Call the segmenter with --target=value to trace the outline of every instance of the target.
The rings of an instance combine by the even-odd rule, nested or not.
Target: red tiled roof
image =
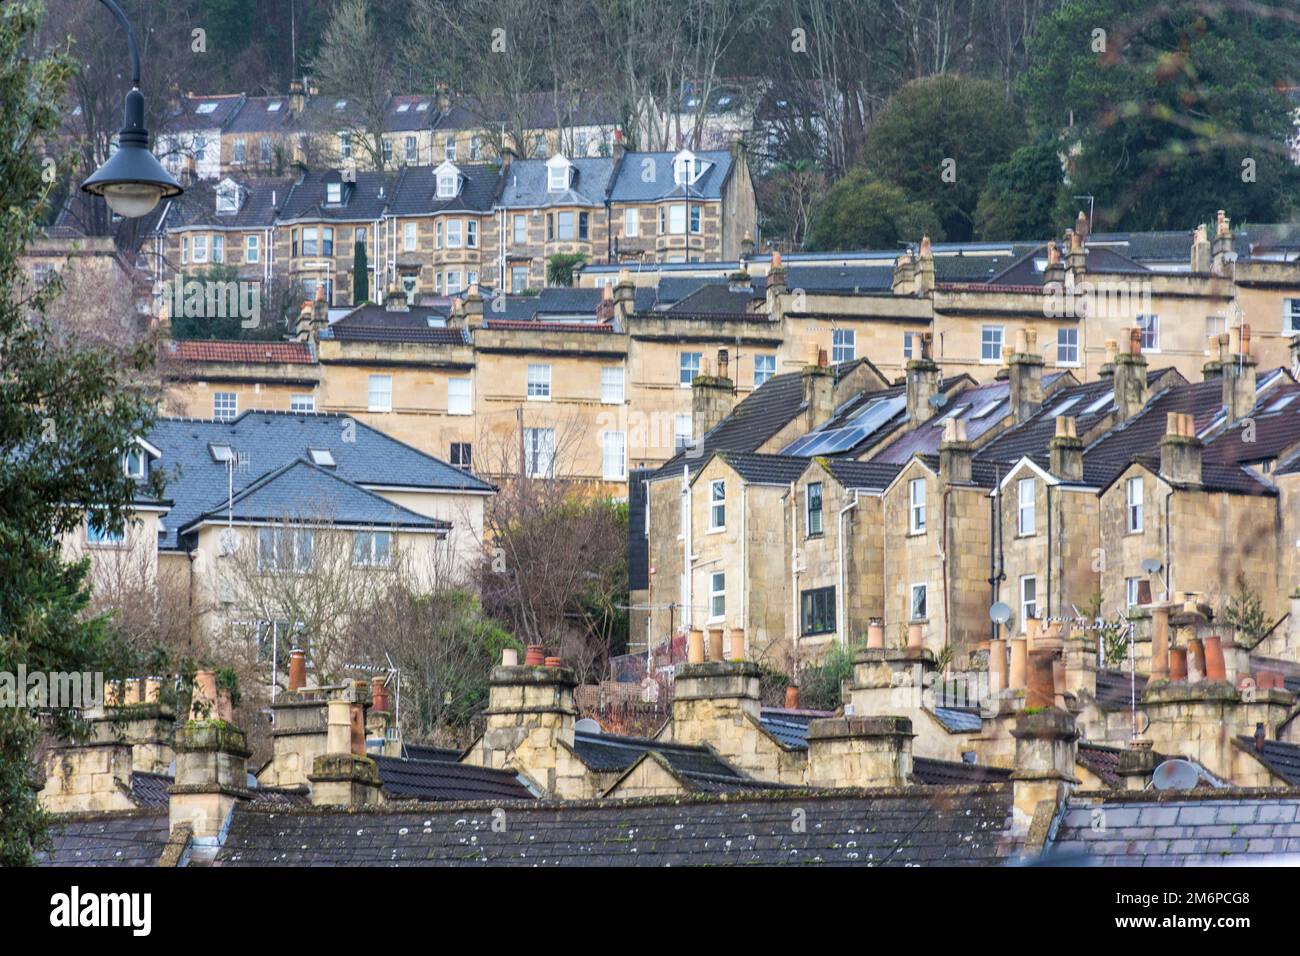
[[[171,352],[174,357],[183,361],[206,362],[301,364],[313,364],[314,360],[308,345],[303,342],[272,342],[193,340],[178,340],[171,343]]]

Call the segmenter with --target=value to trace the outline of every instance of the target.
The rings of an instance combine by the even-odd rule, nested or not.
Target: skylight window
[[[217,103],[213,102],[206,102],[199,105],[196,109],[196,113],[205,115],[213,113],[217,107]]]
[[[1084,414],[1092,414],[1111,404],[1114,398],[1114,394],[1113,390],[1109,390],[1102,396],[1093,402],[1084,409]]]
[[[269,112],[278,112],[282,107],[282,101],[276,100],[268,103],[265,109]]]
[[[404,113],[409,111],[410,105],[409,103],[402,103],[398,105],[396,112],[400,113]]]
[[[340,111],[346,108],[347,104],[347,99],[340,99],[335,102],[334,107],[336,111]]]
[[[1065,399],[1052,410],[1051,415],[1054,417],[1062,415],[1066,411],[1074,406],[1082,399],[1083,395],[1075,395]]]
[[[968,405],[959,405],[940,418],[934,423],[934,427],[941,427],[947,420],[960,417],[970,406]]]
[[[416,108],[418,112],[422,112],[427,111],[429,107],[429,103],[427,101],[423,101],[417,104]]]
[[[445,316],[437,315],[429,315],[426,320],[427,326],[431,328],[445,328],[447,325],[447,320]]]
[[[980,419],[986,417],[1003,404],[1004,400],[998,399],[986,403],[974,412],[971,416],[972,419]]]
[[[313,462],[317,465],[323,467],[336,467],[336,462],[331,451],[327,449],[310,448],[309,453]]]
[[[218,444],[210,443],[209,448],[213,461],[217,463],[227,463],[234,460],[234,454],[230,445],[226,444]]]
[[[1286,407],[1294,401],[1297,393],[1293,392],[1281,397],[1268,408],[1269,413],[1279,411]]]

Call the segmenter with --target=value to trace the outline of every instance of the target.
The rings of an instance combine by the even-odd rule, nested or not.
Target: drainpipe
[[[790,505],[791,521],[791,565],[792,587],[792,617],[793,647],[798,648],[800,637],[800,628],[799,607],[800,603],[799,584],[800,567],[799,566],[797,540],[797,499],[795,483],[791,482],[786,497]]]
[[[859,500],[859,491],[855,490],[852,501],[839,511],[838,538],[839,566],[839,587],[837,591],[837,628],[839,632],[841,646],[845,646],[847,642],[847,623],[845,615],[845,592],[846,584],[845,561],[845,515],[857,507]]]
[[[1172,586],[1172,551],[1170,513],[1171,500],[1174,494],[1174,490],[1172,487],[1165,497],[1164,517],[1165,533],[1165,600],[1168,601],[1173,593]]]
[[[1053,562],[1052,537],[1053,514],[1052,507],[1052,487],[1051,483],[1045,483],[1046,502],[1048,523],[1047,528],[1047,561],[1046,606],[1044,617],[1050,620],[1052,612],[1052,566]]]
[[[748,576],[747,549],[747,484],[742,482],[741,487],[741,514],[740,518],[741,550],[740,602],[740,625],[745,636],[745,641],[749,640],[746,586]]]
[[[684,546],[683,563],[685,586],[683,596],[682,623],[688,631],[693,624],[693,608],[692,551],[692,511],[690,499],[689,466],[683,464],[682,487],[682,495],[685,500],[685,527],[683,535]]]
[[[949,571],[947,563],[947,536],[949,520],[950,491],[946,486],[941,499],[942,507],[942,517],[940,531],[940,552],[943,593],[944,623],[944,635],[945,647],[951,646],[951,626],[949,597]]]

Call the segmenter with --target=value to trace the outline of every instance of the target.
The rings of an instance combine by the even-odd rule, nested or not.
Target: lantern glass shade
[[[114,212],[126,218],[136,218],[149,214],[162,198],[179,195],[182,191],[180,186],[147,148],[134,145],[121,145],[116,151],[81,187],[86,191],[103,197]]]

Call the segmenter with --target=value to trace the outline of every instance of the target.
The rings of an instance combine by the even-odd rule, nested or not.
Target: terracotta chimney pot
[[[209,719],[217,715],[216,705],[217,701],[215,672],[209,669],[204,669],[196,672],[192,692],[190,719],[195,720]]]
[[[1205,667],[1206,679],[1212,681],[1226,681],[1226,665],[1222,647],[1222,638],[1216,634],[1204,638]]]
[[[721,628],[710,628],[708,632],[708,657],[710,661],[722,661],[724,656],[724,630]]]
[[[543,645],[539,644],[528,644],[526,648],[525,665],[530,666],[539,666],[544,664],[545,658]]]
[[[744,632],[742,628],[732,628],[730,634],[730,659],[733,661],[743,661],[745,658],[745,651]]]
[[[884,648],[884,628],[882,623],[874,620],[868,625],[867,644],[867,648]]]
[[[1008,683],[1008,687],[1013,690],[1025,689],[1027,674],[1027,644],[1025,638],[1012,638],[1010,642],[1010,659]]]
[[[1053,673],[1053,655],[1050,651],[1034,650],[1028,654],[1027,690],[1025,704],[1026,708],[1050,708],[1055,706],[1055,687]]]
[[[689,630],[688,639],[688,663],[702,663],[704,660],[704,641],[702,629],[693,628]]]
[[[1206,659],[1204,646],[1201,638],[1190,638],[1188,642],[1188,678],[1190,683],[1198,683],[1204,681],[1206,674]]]
[[[371,696],[372,704],[372,708],[377,711],[387,712],[389,709],[389,699],[384,677],[379,676],[372,677],[372,691]]]
[[[363,710],[361,705],[357,703],[352,703],[349,708],[350,716],[350,733],[351,753],[365,756],[365,732]]]
[[[911,623],[908,628],[907,647],[910,649],[921,649],[923,646],[923,626],[919,623]]]
[[[785,708],[794,710],[799,708],[799,691],[797,686],[790,685],[786,687],[785,696]]]
[[[1001,639],[994,639],[989,641],[989,689],[992,694],[997,694],[1008,687],[1007,677],[1006,641]]]
[[[290,651],[288,690],[293,691],[302,689],[306,683],[306,674],[305,651],[301,649],[295,648]]]
[[[557,656],[547,656],[544,660],[544,666],[548,668],[555,669],[562,667],[562,658]]]
[[[518,666],[518,651],[514,648],[503,648],[501,662],[503,666]]]
[[[1169,681],[1174,682],[1185,682],[1188,677],[1187,659],[1188,655],[1186,647],[1169,648]]]

